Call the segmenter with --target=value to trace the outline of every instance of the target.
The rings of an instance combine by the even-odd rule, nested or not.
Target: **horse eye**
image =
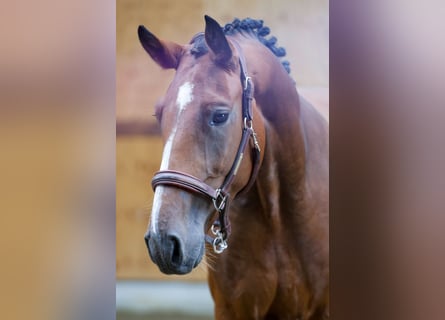
[[[229,114],[229,112],[225,110],[218,110],[213,113],[210,125],[220,125],[224,123],[228,120]]]

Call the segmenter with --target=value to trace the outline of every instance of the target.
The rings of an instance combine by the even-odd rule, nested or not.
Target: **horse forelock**
[[[276,56],[281,59],[286,55],[286,51],[284,47],[276,47],[277,39],[274,35],[266,38],[270,33],[270,28],[264,25],[264,21],[247,18],[242,20],[235,18],[231,23],[227,23],[222,29],[225,34],[231,36],[238,34],[245,35],[249,35],[254,37],[265,46]],[[207,53],[209,49],[205,41],[204,33],[201,32],[195,35],[190,42],[192,46],[191,53],[197,58]],[[286,60],[280,60],[285,70],[290,74],[290,63]]]
[[[194,36],[190,42],[192,46],[190,52],[197,58],[205,54],[209,51],[209,49],[205,41],[204,33],[199,33]]]

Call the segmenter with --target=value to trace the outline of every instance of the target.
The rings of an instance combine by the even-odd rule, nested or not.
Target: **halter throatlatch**
[[[252,159],[253,163],[252,170],[248,183],[238,194],[247,192],[251,187],[255,181],[259,169],[260,157],[260,148],[256,134],[253,128],[253,115],[252,110],[253,88],[253,84],[250,77],[248,76],[245,62],[239,46],[235,43],[238,48],[241,73],[241,82],[243,90],[242,99],[243,129],[241,140],[235,159],[229,172],[226,176],[224,182],[219,188],[215,189],[197,178],[189,174],[173,170],[163,170],[156,173],[151,181],[153,190],[159,185],[165,185],[180,188],[190,192],[199,194],[212,200],[215,209],[218,214],[218,219],[212,224],[211,231],[214,237],[206,235],[206,241],[212,245],[215,252],[219,254],[223,252],[228,246],[227,241],[231,231],[230,224],[227,213],[230,205],[230,197],[229,190],[234,180],[245,153],[249,140],[252,139]]]

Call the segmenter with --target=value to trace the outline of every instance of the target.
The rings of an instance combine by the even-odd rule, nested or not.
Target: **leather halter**
[[[234,161],[230,170],[221,186],[215,189],[204,182],[193,176],[179,171],[171,170],[163,170],[156,173],[151,182],[153,190],[160,185],[173,186],[194,193],[196,193],[212,200],[215,208],[218,214],[218,218],[212,225],[211,230],[215,237],[206,235],[206,241],[212,244],[213,248],[216,253],[221,253],[228,247],[227,240],[230,234],[231,230],[227,212],[230,205],[230,197],[229,190],[234,180],[244,156],[249,141],[251,138],[253,143],[252,150],[252,158],[253,164],[251,174],[248,183],[238,194],[246,192],[251,188],[255,180],[259,170],[260,158],[260,147],[253,126],[252,100],[253,98],[253,83],[247,72],[245,61],[238,44],[234,43],[238,48],[241,73],[240,77],[243,90],[242,99],[243,129],[240,144]]]

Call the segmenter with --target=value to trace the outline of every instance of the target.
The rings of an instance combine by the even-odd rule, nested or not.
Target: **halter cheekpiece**
[[[212,245],[216,253],[221,253],[228,247],[227,240],[230,234],[231,230],[228,214],[228,210],[230,206],[230,197],[229,190],[237,173],[244,156],[249,140],[252,139],[252,158],[253,164],[251,174],[248,183],[239,193],[240,194],[249,190],[255,181],[259,169],[260,157],[260,147],[253,126],[252,99],[253,99],[253,83],[247,72],[245,61],[238,44],[234,42],[238,50],[241,73],[240,77],[243,90],[242,99],[243,129],[242,135],[235,159],[230,170],[221,186],[215,189],[192,175],[178,171],[172,170],[163,170],[156,173],[151,182],[154,191],[158,185],[164,185],[176,187],[194,193],[200,194],[212,200],[215,209],[218,214],[218,218],[211,227],[211,231],[214,237],[210,236],[206,234],[205,240]]]

